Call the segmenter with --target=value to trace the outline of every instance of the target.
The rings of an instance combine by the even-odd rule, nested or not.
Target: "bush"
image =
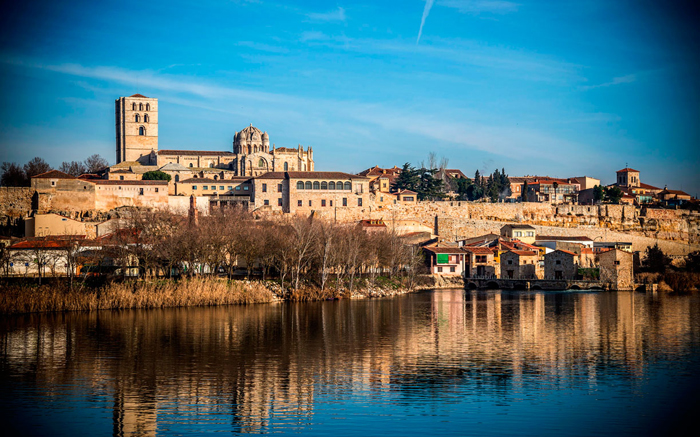
[[[171,176],[168,174],[158,170],[154,170],[156,171],[150,171],[143,174],[142,180],[164,180],[169,182],[171,180]]]

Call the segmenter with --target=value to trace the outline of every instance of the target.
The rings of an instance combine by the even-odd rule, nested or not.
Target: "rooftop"
[[[585,236],[556,236],[536,235],[536,241],[594,241],[590,238]]]
[[[179,155],[202,156],[230,156],[235,154],[233,152],[223,151],[209,151],[187,150],[162,150],[158,151],[158,155]]]
[[[63,172],[56,170],[52,170],[38,175],[32,176],[32,179],[37,178],[60,179],[76,179],[75,177]]]
[[[625,168],[620,170],[619,169],[616,173],[636,172],[639,173],[639,171],[628,167]]]

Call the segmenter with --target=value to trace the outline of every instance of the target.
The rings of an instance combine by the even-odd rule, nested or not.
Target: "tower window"
[[[147,102],[145,110],[148,111],[150,111],[150,104],[148,103]]]
[[[135,111],[137,107],[135,102],[134,104],[133,102],[132,106],[132,110]]]
[[[144,122],[148,123],[149,122],[149,118],[148,114],[144,114]]]
[[[141,102],[139,105],[139,110],[142,111],[143,109],[143,105]]]
[[[259,161],[258,166],[261,167],[261,168],[265,166],[265,163],[263,159],[261,158]]]
[[[288,171],[288,164],[286,161],[283,166],[284,167],[284,171]]]
[[[139,126],[139,134],[140,136],[144,136],[145,134],[145,129],[142,125],[140,128]]]
[[[140,122],[140,118],[139,114],[135,114],[135,122],[138,122],[136,123]]]

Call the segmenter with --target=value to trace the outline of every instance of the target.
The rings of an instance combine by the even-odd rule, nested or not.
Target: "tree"
[[[418,171],[407,162],[403,166],[402,170],[399,174],[394,183],[392,189],[396,191],[407,190],[415,191],[417,192],[420,181]]]
[[[156,171],[150,171],[143,174],[142,180],[161,180],[170,181],[172,177],[168,174],[158,170],[154,170]]]
[[[528,196],[528,191],[529,189],[527,180],[525,181],[524,182],[522,188],[521,196],[522,202],[527,202],[529,201]]]
[[[32,177],[52,170],[51,166],[45,161],[39,157],[35,157],[24,165],[24,171],[28,180]]]
[[[86,168],[88,173],[95,173],[109,166],[109,162],[98,154],[94,154],[85,159],[84,164]]]
[[[71,175],[77,177],[87,172],[86,166],[82,162],[74,161],[68,162],[64,161],[59,167],[58,170]]]
[[[12,187],[29,186],[29,180],[26,175],[24,169],[15,163],[3,162],[0,168],[2,175],[0,178],[0,185],[7,187]]]
[[[622,190],[618,187],[617,186],[613,186],[605,189],[605,199],[611,202],[611,203],[618,204],[622,198],[623,194]]]
[[[650,272],[654,272],[663,273],[665,270],[667,265],[670,264],[670,259],[662,252],[657,243],[652,247],[647,247],[647,255],[645,263],[647,268]]]
[[[599,185],[596,185],[593,189],[593,197],[594,203],[598,203],[602,202],[605,196],[605,193],[603,187]]]
[[[457,186],[455,190],[458,195],[458,200],[468,200],[468,189],[472,184],[472,180],[468,178],[459,178],[455,180]]]

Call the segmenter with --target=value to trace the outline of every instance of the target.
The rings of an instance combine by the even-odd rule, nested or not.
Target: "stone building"
[[[231,166],[237,176],[258,176],[268,172],[307,171],[314,171],[313,151],[311,147],[305,150],[300,145],[296,148],[270,148],[270,140],[267,132],[262,132],[251,124],[239,132],[235,132],[233,143],[233,158]]]
[[[500,236],[509,240],[516,240],[516,239],[528,244],[534,244],[536,240],[536,231],[534,227],[529,225],[514,224],[510,224],[502,227],[500,231]]]
[[[425,246],[423,250],[425,257],[425,261],[431,275],[432,274],[450,276],[458,276],[462,275],[466,265],[467,254],[460,247],[447,247]]]
[[[66,235],[81,236],[85,236],[92,237],[94,233],[94,225],[88,225],[84,222],[82,222],[56,214],[52,213],[50,214],[36,214],[32,217],[28,217],[24,219],[25,229],[25,237],[40,237]]]
[[[464,247],[462,248],[467,255],[465,261],[465,275],[468,277],[492,277],[497,278],[500,273],[500,269],[494,258],[494,250],[486,247]]]
[[[613,249],[600,253],[598,256],[601,282],[608,284],[612,290],[634,290],[633,254],[619,249]]]
[[[500,260],[500,276],[504,279],[537,279],[542,275],[539,267],[539,257],[538,253],[530,251],[514,250],[502,253],[499,258]]]
[[[116,164],[126,161],[137,161],[149,165],[155,165],[158,151],[158,98],[149,98],[140,94],[135,94],[128,97],[121,97],[115,100],[116,148]]]
[[[544,279],[575,279],[578,272],[578,255],[572,252],[561,250],[556,250],[544,255]]]
[[[333,218],[332,212],[340,208],[370,208],[369,178],[340,172],[289,172],[269,172],[253,179],[253,189],[254,209],[262,209],[276,212],[309,214],[318,213]]]

